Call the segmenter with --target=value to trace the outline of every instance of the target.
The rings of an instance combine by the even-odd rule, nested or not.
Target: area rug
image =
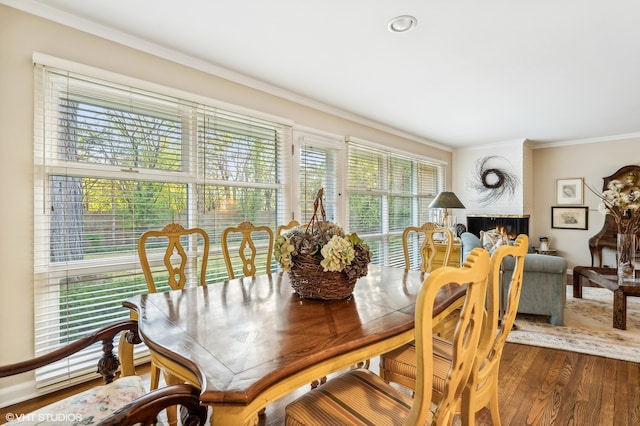
[[[627,330],[613,329],[612,319],[613,293],[607,289],[592,287],[583,287],[583,299],[577,299],[572,296],[572,286],[567,286],[567,296],[565,309],[564,326],[554,326],[548,323],[548,317],[531,315],[518,314],[516,321],[517,328],[513,328],[506,341],[511,342],[571,351],[635,362],[640,362],[640,297],[627,297]]]

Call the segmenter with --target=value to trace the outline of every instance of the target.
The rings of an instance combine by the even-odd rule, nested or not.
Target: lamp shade
[[[465,207],[458,198],[453,192],[440,192],[437,196],[431,203],[428,208],[465,208]]]

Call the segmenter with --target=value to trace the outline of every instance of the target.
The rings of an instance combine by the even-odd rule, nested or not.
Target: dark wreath
[[[495,167],[488,167],[488,162],[497,160],[507,161],[504,157],[498,156],[487,156],[477,160],[476,163],[475,177],[476,181],[471,183],[472,188],[479,194],[477,201],[484,206],[489,205],[508,194],[513,195],[519,184],[519,178],[503,169]]]

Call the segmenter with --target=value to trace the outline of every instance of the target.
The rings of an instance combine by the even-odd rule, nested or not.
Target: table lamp
[[[465,208],[465,207],[458,198],[453,192],[440,192],[432,202],[429,206],[429,208],[439,208],[444,209],[443,226],[453,226],[453,224],[448,224],[448,209],[457,208]]]

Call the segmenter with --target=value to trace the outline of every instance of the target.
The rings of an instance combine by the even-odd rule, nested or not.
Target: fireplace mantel
[[[467,215],[467,230],[477,236],[480,236],[480,231],[485,231],[498,228],[503,228],[506,234],[511,235],[515,235],[524,234],[528,235],[529,231],[529,221],[530,215],[493,215],[484,214],[480,215]]]

